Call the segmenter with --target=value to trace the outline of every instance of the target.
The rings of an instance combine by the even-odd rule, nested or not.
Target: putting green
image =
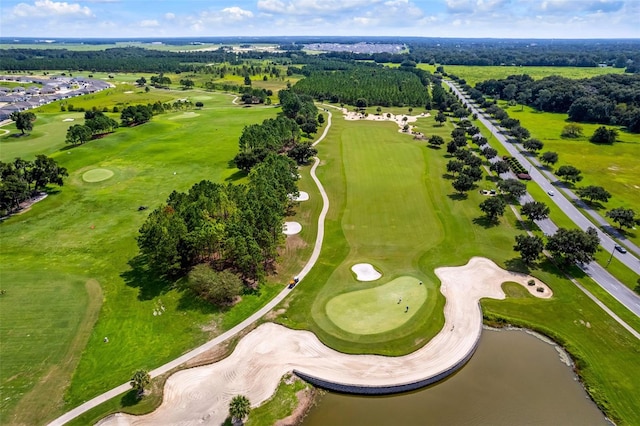
[[[326,306],[326,314],[335,325],[344,330],[351,333],[363,335],[382,333],[401,327],[413,317],[426,300],[427,296],[426,285],[420,285],[420,281],[413,277],[403,276],[381,286],[342,294],[331,299]],[[405,312],[408,305],[409,310]]]
[[[91,183],[98,182],[106,180],[110,178],[114,175],[113,171],[107,169],[103,169],[99,168],[100,169],[96,169],[90,170],[84,173],[82,177],[85,182],[89,182]]]
[[[176,120],[190,118],[194,118],[200,115],[200,114],[190,111],[188,112],[183,112],[182,114],[174,116],[169,118],[169,120]]]

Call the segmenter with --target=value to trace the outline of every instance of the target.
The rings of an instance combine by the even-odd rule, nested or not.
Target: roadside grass
[[[553,151],[558,153],[559,162],[554,166],[554,170],[563,165],[573,165],[582,171],[584,179],[574,187],[593,185],[602,186],[612,194],[612,198],[602,206],[593,206],[603,217],[607,210],[619,207],[630,208],[640,214],[640,184],[638,180],[640,173],[640,162],[636,161],[640,153],[640,134],[632,134],[619,127],[607,126],[618,130],[618,141],[611,145],[590,143],[588,139],[599,125],[582,123],[578,124],[583,128],[583,136],[576,139],[561,139],[560,134],[563,127],[568,123],[566,114],[540,113],[526,106],[522,112],[520,107],[511,107],[506,110],[512,118],[519,119],[524,127],[529,129],[533,137],[541,140],[545,145],[542,151]],[[640,232],[628,229],[624,231],[627,237],[635,243],[640,245]],[[617,225],[609,220],[610,225],[617,227]]]
[[[624,73],[624,68],[600,67],[578,67],[538,66],[479,66],[457,65],[443,65],[445,73],[453,74],[466,80],[467,84],[473,87],[479,82],[491,79],[502,79],[512,75],[519,75],[526,74],[530,76],[536,81],[545,77],[555,75],[573,79],[579,79],[615,73],[616,74]],[[418,64],[418,67],[435,73],[436,66],[425,64]]]
[[[2,333],[15,333],[16,345],[1,345],[0,356],[3,360],[13,359],[15,364],[4,362],[0,374],[3,390],[2,419],[10,419],[20,399],[52,402],[42,418],[37,406],[21,405],[19,414],[26,424],[43,423],[86,400],[128,380],[135,368],[155,368],[220,333],[269,300],[284,284],[268,284],[258,294],[245,295],[243,302],[224,313],[196,300],[191,295],[179,290],[179,284],[165,282],[146,270],[137,257],[135,235],[149,213],[137,211],[142,204],[152,209],[164,202],[173,190],[184,191],[203,178],[222,183],[242,180],[244,176],[228,163],[237,151],[237,141],[243,126],[275,116],[275,108],[239,108],[231,104],[228,95],[212,94],[225,100],[228,106],[202,110],[199,117],[191,120],[169,120],[170,114],[156,116],[152,122],[134,128],[122,129],[111,135],[68,150],[54,150],[51,154],[70,174],[64,186],[23,214],[8,219],[3,224],[0,260],[3,264],[2,288],[8,292],[2,299]],[[86,343],[76,348],[82,355],[72,378],[73,368],[64,375],[48,375],[61,361],[60,357],[68,352],[88,303],[84,282],[92,279],[100,283],[104,296],[99,318]],[[114,177],[101,182],[89,183],[82,180],[82,173],[95,168],[114,170]],[[14,298],[28,299],[29,303],[9,303]],[[282,273],[288,276],[294,272],[284,267]],[[20,153],[27,159],[29,154],[26,148]],[[51,120],[58,121],[62,115],[58,113]]]

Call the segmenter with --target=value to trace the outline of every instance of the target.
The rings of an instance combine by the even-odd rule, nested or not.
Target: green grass
[[[2,299],[0,330],[3,343],[0,352],[3,364],[0,374],[3,395],[1,423],[5,423],[21,399],[51,401],[46,410],[36,413],[33,406],[19,406],[28,424],[42,423],[100,393],[126,381],[136,368],[152,368],[172,359],[241,320],[271,298],[282,286],[276,277],[257,294],[245,295],[242,302],[226,312],[220,312],[153,276],[137,261],[135,235],[149,212],[138,212],[140,204],[155,209],[173,190],[184,191],[201,178],[223,183],[243,178],[228,162],[237,153],[237,141],[243,126],[274,116],[278,110],[271,108],[242,108],[231,104],[228,95],[212,94],[212,106],[199,111],[200,117],[188,120],[170,120],[171,114],[156,116],[152,122],[133,128],[117,130],[114,134],[71,149],[63,149],[63,140],[54,142],[34,139],[36,143],[17,148],[9,155],[33,156],[42,147],[70,172],[65,185],[26,213],[9,219],[2,224],[2,242],[0,252],[2,288],[8,292]],[[31,394],[67,354],[87,308],[87,292],[83,284],[89,280],[99,281],[104,297],[99,319],[85,342],[77,348],[76,357],[82,352],[79,363],[56,382],[51,391],[33,399]],[[44,134],[49,122],[53,133],[67,113],[40,113],[38,121]],[[97,167],[114,171],[114,177],[90,184],[82,179],[84,173]],[[286,276],[293,274],[296,260],[279,271]],[[166,313],[156,317],[152,313],[162,305]],[[293,256],[297,251],[292,247],[288,253]],[[301,212],[307,207],[301,202]],[[102,342],[106,335],[110,343]]]
[[[252,409],[245,424],[248,426],[270,426],[276,424],[277,420],[283,419],[291,415],[298,404],[297,392],[311,392],[311,386],[294,376],[285,376],[279,385],[274,396],[257,408]]]
[[[594,144],[587,140],[600,125],[594,124],[580,124],[584,132],[584,136],[577,139],[564,139],[560,137],[562,129],[567,123],[565,114],[541,113],[527,107],[512,107],[507,109],[510,116],[519,120],[523,126],[530,130],[532,137],[540,139],[545,145],[543,151],[553,151],[558,153],[559,161],[554,167],[554,170],[563,165],[572,165],[581,170],[584,178],[576,187],[592,185],[602,186],[613,195],[607,204],[593,206],[602,216],[610,209],[618,207],[630,208],[639,214],[640,210],[640,184],[637,179],[640,175],[640,162],[636,161],[640,153],[640,135],[627,132],[622,128],[617,127],[619,134],[618,141],[611,145]],[[626,236],[636,243],[640,245],[640,233],[635,230],[625,230]]]
[[[394,329],[402,327],[414,317],[425,302],[427,295],[426,285],[420,285],[419,280],[412,277],[403,276],[385,284],[373,288],[344,293],[330,300],[326,306],[327,316],[336,326],[352,334],[367,335],[388,332]],[[407,313],[406,307],[410,308]]]
[[[444,71],[464,79],[472,87],[479,82],[491,79],[503,79],[511,75],[519,75],[526,74],[530,76],[536,81],[545,77],[555,75],[573,79],[579,79],[614,73],[619,74],[624,72],[624,68],[598,67],[576,67],[514,66],[478,66],[456,65],[444,65]],[[419,64],[418,67],[435,73],[436,66],[425,64]]]
[[[86,172],[82,175],[82,179],[86,182],[94,183],[106,180],[110,178],[115,174],[112,170],[97,168],[99,169],[93,169]]]

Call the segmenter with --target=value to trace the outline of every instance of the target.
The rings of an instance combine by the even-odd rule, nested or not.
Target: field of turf
[[[467,84],[473,87],[479,82],[490,79],[502,79],[512,75],[519,75],[526,74],[536,80],[553,75],[574,79],[589,78],[600,75],[615,73],[623,73],[625,68],[599,67],[565,67],[523,66],[480,66],[458,65],[443,65],[444,69],[446,73],[455,75],[466,80]],[[420,68],[435,72],[436,66],[425,64],[418,64]]]
[[[64,145],[67,113],[39,113],[32,136],[16,140],[0,139],[0,161],[11,161],[16,154],[29,159],[37,153],[49,154],[70,171],[65,185],[25,213],[11,218],[2,223],[0,284],[7,293],[0,298],[1,382],[0,423],[42,424],[87,399],[126,381],[137,368],[152,368],[172,359],[243,319],[281,288],[281,284],[266,286],[258,293],[245,295],[242,302],[224,313],[196,300],[176,286],[153,277],[138,259],[135,237],[149,211],[138,211],[139,205],[155,209],[173,190],[184,191],[203,178],[218,182],[233,182],[244,177],[228,163],[237,151],[237,142],[243,126],[276,116],[276,108],[244,108],[231,104],[231,96],[211,93],[211,98],[196,117],[172,120],[184,112],[161,114],[145,125],[118,130],[113,134],[70,149]],[[282,249],[293,258],[298,251],[308,251],[305,236],[298,236],[297,243]],[[86,176],[97,169],[110,170],[114,175],[106,180],[87,182]],[[304,210],[316,206],[319,198],[316,194],[307,204],[303,204],[296,220],[303,223],[311,215]],[[301,260],[289,259],[279,272],[289,277]],[[313,223],[306,234],[313,240],[315,227]]]
[[[618,207],[630,208],[640,215],[640,162],[636,161],[640,153],[640,134],[629,133],[620,127],[606,126],[618,129],[618,141],[611,145],[590,143],[589,139],[599,125],[595,124],[579,123],[583,130],[583,136],[575,139],[564,139],[560,136],[563,128],[568,123],[566,114],[540,113],[528,107],[507,107],[508,115],[519,120],[523,126],[530,130],[532,137],[540,139],[545,145],[542,151],[553,151],[558,153],[559,161],[554,167],[554,170],[563,165],[573,165],[582,171],[584,179],[575,185],[576,188],[591,185],[602,186],[613,195],[607,203],[596,203],[591,205],[603,216],[610,209]],[[637,244],[640,244],[640,233],[636,230],[626,230],[626,235]]]
[[[327,140],[318,146],[324,165],[318,172],[328,192],[332,206],[327,219],[326,240],[319,264],[292,295],[288,310],[278,321],[291,327],[312,329],[326,344],[343,352],[401,355],[421,346],[440,330],[443,298],[438,291],[438,281],[431,271],[438,266],[464,264],[473,255],[489,257],[503,267],[526,270],[512,248],[515,235],[523,231],[509,210],[496,226],[487,223],[477,207],[483,197],[476,191],[470,191],[466,200],[454,194],[449,179],[443,176],[448,157],[444,149],[432,149],[406,135],[400,134],[395,124],[360,121],[348,122],[340,119],[334,114],[334,129]],[[637,370],[638,341],[618,325],[568,281],[551,263],[543,262],[538,267],[528,271],[552,286],[555,297],[548,301],[540,301],[530,297],[513,297],[507,301],[482,301],[488,321],[500,323],[504,320],[543,331],[563,344],[578,361],[579,368],[593,397],[614,418],[632,424],[640,420],[640,409],[635,402],[640,374]],[[350,333],[335,325],[332,301],[355,299],[361,292],[385,286],[399,276],[425,277],[426,301],[417,317],[392,330],[373,335]],[[360,283],[351,276],[349,266],[359,262],[371,262],[386,275],[380,281]],[[439,128],[430,118],[418,120],[418,129],[428,135],[437,134],[447,137],[451,131],[451,123]],[[629,317],[631,324],[640,329],[640,320]],[[582,325],[581,319],[592,324],[591,330]],[[488,179],[478,186],[493,185]],[[433,308],[426,306],[433,301],[438,301]]]

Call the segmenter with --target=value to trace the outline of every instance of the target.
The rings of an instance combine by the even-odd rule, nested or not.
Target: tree
[[[150,384],[151,378],[148,372],[144,369],[136,370],[130,380],[130,384],[133,389],[137,391],[139,397],[144,394],[144,389]]]
[[[503,216],[506,207],[506,203],[504,201],[501,197],[489,197],[480,203],[479,207],[485,214],[488,219],[493,222],[497,220],[499,216]]]
[[[195,104],[196,108],[200,109],[200,108],[204,107],[204,106],[203,102],[199,101],[198,100]]]
[[[541,155],[540,160],[544,163],[548,165],[552,165],[558,162],[558,155],[556,152],[548,151],[546,152],[545,152]]]
[[[448,142],[446,146],[447,148],[447,153],[452,154],[456,153],[456,152],[458,149],[458,147],[455,141],[451,140],[453,141]]]
[[[474,185],[473,179],[465,174],[460,174],[457,179],[453,181],[452,185],[457,192],[461,194],[472,189]]]
[[[10,114],[10,119],[14,121],[17,129],[20,130],[23,135],[25,134],[25,131],[31,131],[33,128],[33,123],[36,119],[36,115],[31,112],[19,112],[17,111]]]
[[[376,109],[377,116],[378,115],[380,115],[382,111],[382,109],[379,105]]]
[[[444,122],[446,122],[447,119],[445,114],[441,111],[439,111],[434,119],[437,122],[442,126]]]
[[[464,167],[464,163],[462,161],[458,160],[451,160],[446,164],[446,169],[448,173],[457,173],[461,172]]]
[[[433,135],[429,137],[428,142],[429,145],[435,148],[440,146],[444,144],[445,142],[443,138],[441,136],[437,135]]]
[[[502,191],[508,194],[512,197],[516,199],[520,198],[522,196],[526,193],[526,188],[525,184],[516,179],[505,179],[507,180],[502,180],[497,183],[498,188]]]
[[[567,182],[575,183],[581,181],[583,177],[581,175],[581,171],[573,166],[569,165],[564,165],[559,168],[555,173],[562,179]]]
[[[626,209],[622,207],[618,207],[620,208],[615,208],[607,212],[606,216],[610,218],[619,225],[619,229],[622,230],[623,227],[632,228],[637,221],[634,210],[630,209]]]
[[[216,272],[208,264],[200,264],[195,266],[189,274],[187,283],[187,287],[194,291],[200,297],[216,305],[227,305],[231,303],[235,297],[239,295],[242,289],[242,282],[236,275],[226,270]]]
[[[69,127],[67,131],[65,142],[69,144],[77,145],[82,144],[90,140],[93,134],[92,130],[88,126],[76,124]]]
[[[617,130],[613,129],[608,129],[604,126],[599,126],[595,131],[591,137],[589,141],[596,143],[602,143],[611,144],[615,142],[617,138],[618,134]]]
[[[577,138],[581,137],[583,133],[583,129],[580,125],[572,123],[563,127],[563,129],[561,133],[561,137],[566,138]]]
[[[495,172],[499,175],[500,175],[509,171],[510,167],[508,162],[503,160],[499,160],[490,165],[490,170],[491,170]]]
[[[540,237],[535,235],[531,236],[524,234],[520,234],[515,237],[516,243],[513,248],[515,251],[519,252],[522,259],[526,264],[530,264],[536,261],[542,252],[544,245],[543,241]]]
[[[293,148],[290,149],[287,154],[289,157],[294,159],[299,165],[307,164],[311,158],[317,155],[317,149],[313,147],[310,142],[305,142],[301,143],[296,143]]]
[[[461,108],[457,108],[452,114],[460,120],[461,120],[469,115],[469,111],[467,109],[460,107]]]
[[[593,260],[599,244],[599,238],[595,229],[590,226],[586,232],[578,229],[568,230],[564,228],[559,228],[555,234],[549,237],[545,247],[557,260],[566,265],[570,265],[577,262],[582,264],[587,263]]]
[[[181,79],[180,82],[181,86],[185,89],[189,89],[193,87],[194,85],[194,84],[193,80],[189,79]]]
[[[232,418],[232,422],[243,422],[244,418],[249,414],[251,407],[250,401],[246,396],[242,395],[236,395],[231,399],[229,407],[229,413]]]
[[[520,126],[516,126],[512,128],[511,127],[510,131],[513,136],[519,141],[522,141],[529,138],[530,136],[530,132],[525,128]]]
[[[320,113],[319,113],[317,117],[317,121],[319,124],[323,124],[325,121],[324,115]]]
[[[247,86],[251,86],[252,83],[249,75],[246,75],[244,78],[244,85]]]
[[[489,147],[482,150],[482,155],[488,160],[489,160],[497,156],[497,152],[498,153],[496,149]]]
[[[461,172],[461,175],[463,175],[467,176],[472,179],[473,183],[481,180],[483,176],[482,169],[478,166],[465,166]],[[478,157],[474,157],[472,158],[476,158]]]
[[[147,81],[145,77],[143,76],[136,80],[137,85],[141,87],[146,85]]]
[[[521,214],[526,217],[531,221],[546,219],[549,215],[550,209],[545,203],[536,201],[532,201],[524,204],[521,209]]]
[[[536,152],[542,149],[544,145],[543,142],[537,139],[532,138],[523,142],[523,146],[527,151],[532,152]]]
[[[607,202],[611,198],[611,194],[602,187],[598,186],[590,185],[589,186],[578,188],[576,192],[580,198],[588,199],[590,202],[596,201]]]

